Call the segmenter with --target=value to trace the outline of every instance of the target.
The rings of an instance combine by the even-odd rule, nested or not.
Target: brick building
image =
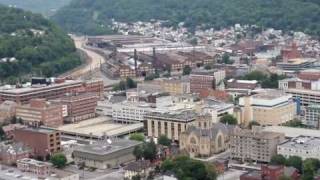
[[[62,105],[65,112],[63,112],[64,116],[65,116],[64,120],[67,122],[76,122],[84,120],[95,117],[96,116],[96,112],[97,102],[99,98],[96,94],[92,93],[83,93],[81,94],[69,95],[59,99],[60,100],[55,100],[51,101],[55,104],[59,104]]]
[[[37,127],[41,125],[44,125],[50,127],[58,127],[62,125],[63,125],[62,106],[56,104],[52,104],[44,99],[32,99],[28,105],[21,105],[17,106],[16,111],[16,117],[22,119],[23,124]]]
[[[104,87],[102,80],[80,81],[76,80],[72,80],[56,79],[55,81],[49,84],[34,84],[30,86],[22,87],[16,88],[18,87],[8,87],[6,86],[0,87],[0,102],[8,100],[13,101],[19,104],[28,104],[31,99],[42,98],[49,99],[47,100],[60,98],[69,93],[80,92],[90,92],[95,93],[101,98],[103,97],[103,93]]]
[[[240,176],[240,180],[281,180],[279,179],[283,176],[290,177],[291,180],[298,180],[300,176],[297,169],[296,169],[292,167],[288,167],[273,165],[261,165],[261,171],[252,171],[244,174]]]
[[[223,70],[213,70],[209,71],[196,71],[191,73],[190,76],[190,91],[194,93],[199,93],[202,91],[200,90],[214,89],[222,82],[225,77],[225,71]]]
[[[61,134],[59,131],[46,129],[42,128],[21,128],[23,129],[18,129],[14,130],[13,135],[14,133],[14,141],[16,142],[20,142],[29,147],[32,149],[33,153],[32,155],[35,157],[39,157],[43,159],[47,159],[48,155],[51,155],[60,151],[61,151],[61,147],[60,140]]]

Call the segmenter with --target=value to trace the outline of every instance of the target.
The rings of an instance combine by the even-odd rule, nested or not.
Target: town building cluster
[[[3,140],[0,144],[0,161],[7,167],[14,167],[15,171],[29,177],[56,179],[90,179],[84,172],[107,178],[107,172],[118,173],[115,178],[130,179],[137,176],[145,178],[151,175],[160,180],[163,174],[156,170],[164,160],[183,154],[194,159],[212,163],[220,174],[233,173],[228,168],[245,170],[237,178],[242,180],[279,179],[282,175],[298,180],[303,174],[301,169],[290,166],[273,164],[273,157],[282,155],[284,158],[299,157],[303,160],[314,159],[320,160],[320,71],[319,66],[320,42],[312,37],[300,32],[287,33],[272,29],[260,29],[255,26],[243,26],[239,25],[226,29],[216,30],[212,29],[206,30],[196,29],[193,35],[181,24],[175,29],[162,25],[166,22],[154,21],[150,22],[124,23],[113,21],[111,26],[123,35],[88,37],[84,48],[101,55],[105,58],[100,67],[102,79],[32,78],[30,83],[0,86],[0,120],[3,132]],[[69,165],[62,170],[52,159],[62,153]],[[119,82],[112,87],[103,85],[106,78]],[[137,141],[132,135],[142,134],[142,141]],[[153,150],[148,149],[154,144],[157,149]],[[176,179],[173,175],[167,179]]]

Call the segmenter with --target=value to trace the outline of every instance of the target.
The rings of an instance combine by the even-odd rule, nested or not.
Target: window
[[[222,146],[222,136],[220,134],[218,137],[218,148],[221,148]]]

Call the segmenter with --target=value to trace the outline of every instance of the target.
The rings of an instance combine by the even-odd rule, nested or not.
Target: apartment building
[[[230,138],[230,145],[231,157],[234,159],[238,159],[244,161],[253,160],[251,161],[266,162],[270,162],[272,156],[277,153],[277,145],[283,142],[285,138],[284,134],[280,133],[275,133],[271,132],[261,131],[257,128],[252,130],[242,129],[238,129],[231,133]]]
[[[31,101],[30,99],[30,104],[24,105],[18,105],[16,109],[16,117],[22,119],[23,124],[31,126],[38,127],[42,125],[50,127],[58,127],[62,125],[63,125],[62,107],[63,106],[59,105],[52,104],[44,99],[32,99]]]
[[[158,138],[162,135],[166,135],[169,139],[179,141],[180,134],[186,130],[187,126],[188,125],[192,123],[196,118],[197,114],[193,111],[177,111],[173,112],[155,112],[149,113],[144,116],[145,122],[145,127],[147,131],[147,135],[150,137]]]
[[[47,162],[44,162],[28,158],[24,158],[17,161],[17,167],[20,171],[25,172],[27,172],[35,175],[40,178],[45,178],[49,176],[50,176],[50,172],[52,167],[52,164]]]
[[[303,160],[308,158],[312,158],[319,159],[320,161],[320,139],[319,137],[305,136],[302,135],[289,140],[288,141],[278,145],[277,149],[277,153],[282,155],[288,158],[288,157],[293,156],[298,156],[302,158]]]
[[[96,116],[96,112],[97,102],[100,98],[94,93],[82,93],[78,94],[71,94],[56,100],[51,101],[56,104],[60,104],[63,108],[65,112],[64,113],[64,121],[71,123],[79,122],[80,121],[95,117]]]
[[[27,146],[31,148],[34,157],[39,157],[43,159],[47,159],[47,156],[61,151],[61,145],[60,140],[61,134],[59,131],[42,128],[22,128],[20,129],[15,129],[13,133],[13,138],[15,142],[20,142]]]
[[[226,73],[225,75],[225,70],[211,70],[207,71],[203,70],[197,70],[199,71],[195,71],[190,74],[190,91],[194,93],[199,93],[202,91],[200,90],[214,89],[224,80]]]
[[[44,98],[48,100],[61,98],[66,94],[70,93],[81,92],[88,92],[95,93],[101,98],[103,98],[103,92],[104,88],[102,80],[95,80],[87,81],[73,80],[55,79],[52,83],[38,84],[34,84],[26,85],[21,87],[5,86],[0,87],[0,102],[7,101],[5,100],[13,101],[19,104],[28,104],[31,99]]]
[[[292,96],[281,91],[268,89],[261,91],[256,94],[249,96],[241,97],[239,100],[240,111],[237,114],[238,121],[243,124],[247,124],[252,121],[255,121],[262,125],[279,125],[294,119],[297,113],[297,103],[293,100]]]

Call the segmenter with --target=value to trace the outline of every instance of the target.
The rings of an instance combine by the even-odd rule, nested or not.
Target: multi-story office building
[[[95,117],[96,115],[96,109],[97,105],[98,97],[96,94],[92,93],[82,93],[80,94],[68,95],[57,100],[53,100],[54,104],[61,104],[64,110],[64,120],[67,122],[73,122],[71,123],[77,122],[91,118]]]
[[[137,102],[130,102],[127,101],[123,102],[115,104],[112,105],[112,119],[117,122],[126,123],[143,122],[144,120],[144,115],[152,111],[154,108],[151,107],[149,103]]]
[[[309,90],[299,89],[289,89],[285,90],[286,93],[291,94],[294,98],[299,99],[301,106],[308,106],[314,104],[319,104],[320,102],[320,91]]]
[[[304,136],[298,136],[288,141],[278,145],[277,149],[277,153],[282,155],[286,157],[294,156],[298,156],[302,158],[303,160],[309,158],[315,158],[320,160],[320,138],[318,137]]]
[[[313,128],[320,129],[320,106],[316,104],[312,105],[310,105],[306,107],[305,106],[305,111],[304,118],[302,122],[306,125]]]
[[[314,104],[320,103],[320,82],[318,78],[318,75],[301,73],[298,76],[305,79],[295,78],[293,78],[281,80],[279,82],[279,89],[280,89],[298,99],[299,99],[301,105],[304,106],[308,106]]]
[[[243,124],[247,124],[252,121],[255,121],[262,125],[277,125],[282,124],[295,118],[297,106],[297,102],[293,101],[292,96],[281,91],[275,90],[265,90],[254,95],[242,97],[239,99],[240,111],[237,115],[239,122]]]
[[[199,93],[202,91],[200,90],[214,89],[224,80],[225,76],[225,70],[215,70],[205,71],[201,70],[203,71],[195,71],[190,74],[190,91],[194,93]]]
[[[239,159],[243,161],[251,160],[261,162],[270,162],[272,156],[276,154],[277,150],[277,145],[283,142],[285,138],[284,134],[280,133],[267,132],[263,131],[263,132],[259,130],[254,128],[253,130],[241,130],[239,129],[234,131],[230,136],[230,141],[231,157],[235,159]]]
[[[45,160],[48,156],[58,152],[61,151],[61,147],[60,140],[61,134],[59,131],[46,129],[42,128],[20,128],[22,129],[18,129],[14,130],[13,135],[14,141],[18,142],[22,142],[25,145],[31,148],[34,157],[40,157]]]
[[[44,99],[32,99],[28,105],[21,105],[17,106],[16,111],[16,117],[22,119],[23,124],[37,127],[41,125],[44,125],[50,127],[58,127],[62,125],[63,125],[62,107],[63,106],[59,105],[52,104]]]
[[[144,116],[145,122],[145,127],[147,130],[147,135],[150,137],[158,138],[162,135],[166,135],[169,139],[179,141],[180,134],[186,130],[188,124],[192,123],[195,119],[197,115],[194,111],[177,111],[175,112],[155,112],[149,113]]]
[[[7,100],[13,101],[19,104],[27,104],[32,99],[40,98],[44,98],[48,100],[60,98],[64,96],[69,93],[82,92],[89,92],[96,93],[101,99],[103,96],[103,89],[104,91],[103,80],[82,81],[57,79],[49,84],[34,84],[17,88],[18,87],[11,87],[6,86],[0,87],[0,102]]]

